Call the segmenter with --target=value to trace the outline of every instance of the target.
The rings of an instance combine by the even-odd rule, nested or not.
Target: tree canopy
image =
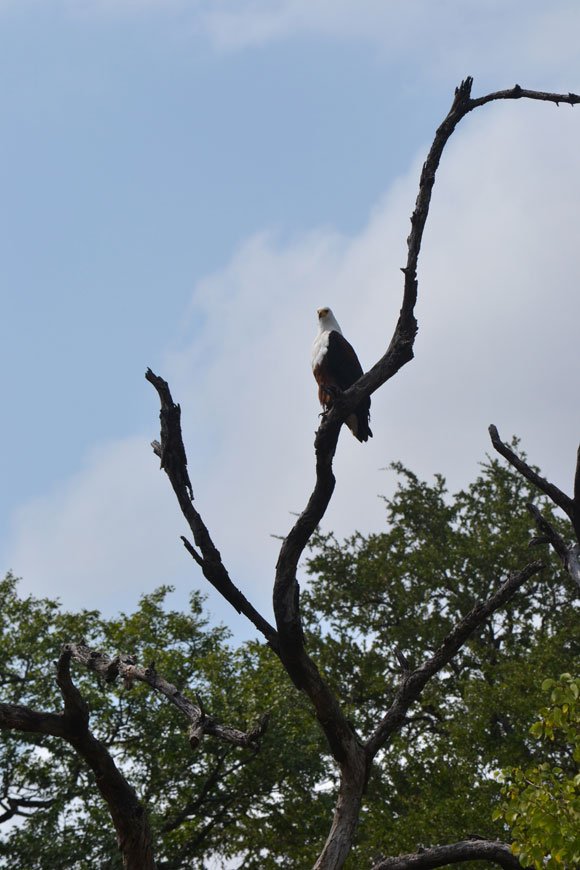
[[[271,718],[258,750],[221,745],[207,736],[192,754],[179,715],[140,684],[109,684],[82,668],[74,678],[90,706],[94,729],[148,805],[161,867],[205,867],[212,854],[220,867],[228,858],[248,868],[302,867],[313,863],[323,843],[338,784],[329,753],[303,696],[289,684],[271,650],[257,641],[234,647],[226,629],[207,625],[200,594],[192,594],[187,614],[169,608],[167,586],[143,598],[136,613],[106,619],[93,610],[70,615],[51,600],[19,597],[13,576],[2,582],[0,679],[19,703],[52,710],[59,705],[59,692],[48,665],[70,637],[111,653],[122,650],[141,662],[151,663],[185,694],[196,695],[214,718],[251,730],[266,711]],[[308,642],[357,730],[367,734],[394,692],[403,664],[427,656],[478,598],[486,597],[504,573],[521,565],[535,530],[526,503],[534,499],[550,512],[525,479],[495,459],[484,462],[478,480],[451,496],[441,476],[428,483],[397,464],[398,487],[393,497],[385,500],[386,531],[339,542],[332,534],[317,534],[306,565],[308,583],[302,599]],[[539,748],[528,732],[544,702],[540,676],[553,679],[579,661],[580,635],[572,604],[578,590],[554,558],[544,571],[478,631],[428,689],[382,754],[369,782],[359,829],[348,867],[369,866],[380,859],[386,844],[396,853],[471,835],[506,838],[496,769],[561,763],[558,745]],[[111,822],[87,771],[72,748],[57,738],[4,732],[2,743],[3,864],[14,868],[122,867]]]
[[[542,684],[542,689],[549,694],[549,704],[541,709],[539,719],[529,730],[537,740],[549,741],[552,745],[546,755],[551,759],[529,768],[513,767],[502,772],[500,780],[506,783],[502,793],[506,799],[494,813],[495,818],[503,818],[511,826],[514,839],[512,849],[523,865],[530,865],[537,870],[545,867],[549,870],[580,866],[580,726],[579,681],[566,672],[557,680],[548,677]]]

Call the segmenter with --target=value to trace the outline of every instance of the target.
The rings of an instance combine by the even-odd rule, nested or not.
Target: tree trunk
[[[367,778],[367,760],[365,751],[361,748],[342,765],[340,787],[332,825],[326,843],[315,865],[313,870],[340,870],[343,866],[353,843],[359,819],[362,800]]]

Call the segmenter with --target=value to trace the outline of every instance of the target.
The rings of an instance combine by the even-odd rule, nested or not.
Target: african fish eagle
[[[363,375],[363,370],[354,349],[344,337],[340,327],[330,308],[324,307],[318,309],[319,331],[314,342],[312,352],[312,367],[315,378],[319,386],[318,392],[320,403],[326,411],[330,408],[333,400],[332,389],[337,388],[341,391],[345,391]],[[346,422],[354,436],[361,442],[366,442],[372,435],[369,425],[370,415],[370,397],[366,397],[355,409]]]

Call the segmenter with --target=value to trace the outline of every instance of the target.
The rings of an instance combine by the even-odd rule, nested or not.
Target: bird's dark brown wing
[[[355,351],[348,341],[338,332],[332,331],[329,336],[328,350],[325,359],[328,368],[332,373],[334,379],[338,387],[344,391],[363,375],[363,370]]]

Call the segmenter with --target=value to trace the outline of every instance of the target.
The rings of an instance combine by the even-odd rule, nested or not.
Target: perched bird
[[[319,332],[314,341],[312,352],[312,367],[314,376],[319,386],[318,395],[321,404],[326,411],[332,406],[334,389],[345,391],[362,376],[363,370],[354,349],[344,337],[339,325],[329,307],[318,308]],[[361,402],[347,419],[346,423],[355,437],[361,442],[366,442],[372,435],[369,425],[370,415],[370,397]]]

